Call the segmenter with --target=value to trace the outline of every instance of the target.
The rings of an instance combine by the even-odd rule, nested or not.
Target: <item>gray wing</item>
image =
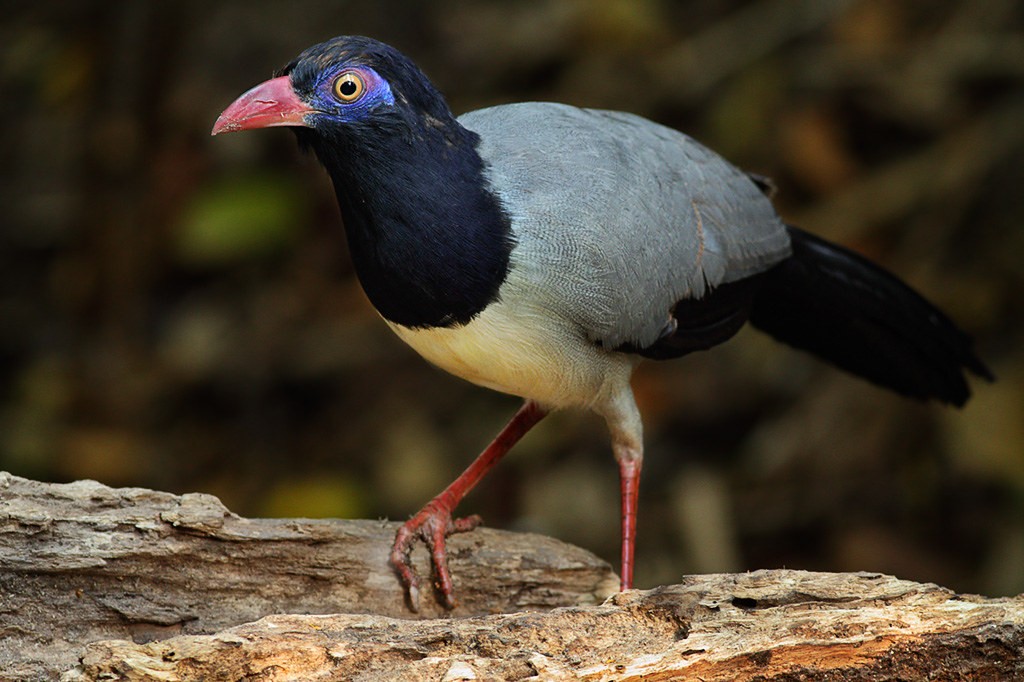
[[[629,345],[642,348],[653,344],[665,329],[676,301],[701,297],[711,288],[761,272],[789,255],[790,243],[786,230],[769,201],[749,177],[688,136],[634,115],[543,103],[523,103],[480,110],[461,116],[460,123],[481,136],[480,153],[488,167],[488,179],[510,214],[517,243],[513,252],[509,287],[503,287],[502,296],[516,296],[567,320],[593,341],[610,348]]]

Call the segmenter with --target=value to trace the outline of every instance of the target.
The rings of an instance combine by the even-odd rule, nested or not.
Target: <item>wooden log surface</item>
[[[961,597],[937,586],[914,583],[876,574],[833,574],[778,570],[749,573],[695,576],[678,585],[617,595],[601,606],[560,608],[546,613],[519,613],[468,618],[407,621],[373,615],[273,616],[211,636],[185,636],[155,643],[105,642],[87,647],[82,664],[63,679],[70,682],[116,679],[141,680],[403,680],[569,680],[614,681],[683,679],[716,682],[787,680],[1024,680],[1024,604],[1020,601]]]
[[[833,574],[780,570],[689,577],[677,585],[605,597],[617,581],[608,566],[581,550],[543,537],[482,530],[453,538],[453,571],[462,602],[452,615],[425,601],[420,620],[411,619],[385,561],[395,524],[367,521],[252,520],[235,517],[210,495],[174,495],[142,489],[113,489],[88,481],[61,485],[39,483],[0,473],[0,679],[127,680],[367,680],[572,679],[595,680],[672,679],[729,680],[1024,679],[1024,598],[986,599],[876,574]]]
[[[199,494],[176,495],[138,488],[114,489],[89,480],[65,484],[40,483],[0,472],[0,679],[55,679],[58,671],[74,666],[86,643],[108,639],[147,641],[182,634],[210,633],[272,614],[370,613],[412,619],[387,558],[397,525],[391,522],[291,519],[244,519],[230,512],[214,496]],[[618,578],[607,564],[584,550],[543,536],[482,529],[450,538],[450,559],[459,601],[454,616],[541,609],[576,604],[596,604],[617,589]],[[428,618],[448,615],[425,590],[418,617]],[[425,549],[413,554],[420,575],[430,575]]]

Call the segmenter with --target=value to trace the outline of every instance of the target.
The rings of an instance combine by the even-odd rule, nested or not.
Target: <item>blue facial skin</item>
[[[485,165],[477,151],[479,136],[459,125],[442,96],[414,64],[391,47],[358,37],[343,37],[310,48],[284,69],[298,97],[314,110],[303,119],[307,127],[293,128],[302,147],[312,149],[333,180],[353,263],[367,297],[386,320],[411,328],[448,327],[466,324],[498,298],[498,290],[507,276],[513,241],[510,220],[486,180]],[[349,103],[342,102],[335,90],[335,81],[347,71],[361,76],[365,91]]]
[[[315,127],[329,122],[322,119],[326,117],[336,122],[363,122],[370,118],[379,106],[394,106],[395,98],[388,83],[372,68],[365,66],[345,66],[322,73],[313,86],[313,95],[311,103],[317,112],[306,116],[307,123]],[[335,83],[344,73],[352,73],[361,79],[365,88],[359,97],[349,102],[342,101],[335,93]]]

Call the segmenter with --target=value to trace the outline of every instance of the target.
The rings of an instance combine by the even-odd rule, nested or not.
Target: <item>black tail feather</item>
[[[902,394],[919,399],[935,399],[961,407],[971,394],[963,370],[992,381],[992,373],[974,354],[971,338],[955,326],[942,312],[893,275],[855,253],[790,226],[793,255],[763,275],[750,312],[750,323],[783,342],[813,353],[843,369]]]

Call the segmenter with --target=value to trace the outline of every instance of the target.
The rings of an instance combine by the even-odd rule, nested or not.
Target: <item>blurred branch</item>
[[[655,67],[659,81],[673,84],[670,91],[683,100],[695,100],[701,98],[722,81],[776,50],[787,41],[821,28],[852,4],[850,0],[762,0],[738,8],[728,14],[723,20],[684,40],[676,47],[668,51]]]
[[[852,241],[865,228],[901,218],[918,206],[962,190],[970,185],[1007,155],[1017,153],[1024,140],[1024,100],[1015,97],[947,135],[921,151],[884,166],[832,195],[822,202],[787,218],[799,225],[811,226],[839,241]]]
[[[938,30],[893,49],[851,50],[849,46],[833,46],[820,49],[803,61],[806,71],[816,75],[810,79],[823,89],[845,88],[860,92],[863,103],[870,109],[879,109],[913,127],[945,128],[962,114],[963,100],[972,91],[964,84],[1005,79],[1019,81],[1024,74],[1024,38],[1015,25],[1016,3],[1011,0],[982,0],[960,4]]]

